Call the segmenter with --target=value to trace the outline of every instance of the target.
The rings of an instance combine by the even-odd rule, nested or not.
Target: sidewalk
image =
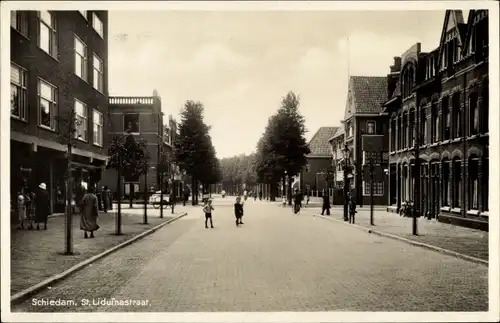
[[[98,222],[100,228],[95,234],[95,238],[83,239],[83,233],[80,229],[80,215],[73,215],[73,249],[76,254],[69,256],[60,254],[65,250],[65,216],[57,216],[49,218],[47,231],[43,230],[43,224],[40,231],[34,230],[23,230],[11,229],[11,296],[64,271],[79,263],[134,237],[180,214],[177,210],[173,216],[170,212],[164,212],[164,218],[160,219],[157,215],[148,214],[148,225],[142,224],[143,218],[138,214],[122,213],[122,235],[118,236],[114,235],[115,227],[115,213],[104,213],[100,212]]]
[[[453,225],[442,223],[435,220],[429,220],[422,218],[417,219],[418,236],[412,236],[412,218],[401,217],[398,214],[374,210],[374,226],[370,226],[370,214],[369,210],[359,209],[356,215],[356,225],[376,231],[393,235],[421,243],[430,245],[480,259],[488,261],[488,232],[481,231]],[[334,208],[331,213],[331,219],[344,222],[343,217],[343,211]],[[318,215],[318,209],[311,211]]]

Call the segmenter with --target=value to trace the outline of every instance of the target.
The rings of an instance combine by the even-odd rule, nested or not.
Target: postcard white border
[[[190,10],[194,11],[205,10],[229,11],[258,10],[428,10],[462,9],[467,10],[478,8],[489,10],[490,44],[489,76],[490,92],[490,180],[489,257],[489,301],[490,307],[488,312],[326,312],[263,312],[159,313],[55,313],[38,314],[10,312],[10,247],[9,202],[10,182],[4,175],[0,185],[1,199],[1,271],[2,275],[1,288],[2,321],[17,322],[51,321],[56,322],[161,322],[165,321],[186,322],[369,322],[387,321],[408,322],[462,322],[499,321],[499,315],[499,213],[499,167],[495,167],[499,161],[499,36],[499,17],[498,4],[493,1],[379,1],[360,1],[340,2],[320,1],[316,2],[296,1],[248,1],[243,2],[237,1],[184,1],[155,2],[151,1],[73,1],[10,1],[1,3],[1,78],[1,107],[9,106],[9,73],[4,72],[10,70],[10,23],[9,10],[37,10],[44,9],[73,10],[82,9],[127,11],[128,10]],[[10,113],[3,107],[0,111],[1,128],[1,174],[9,174],[10,170]]]

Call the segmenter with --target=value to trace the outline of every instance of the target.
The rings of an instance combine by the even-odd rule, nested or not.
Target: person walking
[[[24,223],[27,219],[27,198],[23,193],[22,191],[17,194],[17,209],[19,225],[18,229],[24,229]]]
[[[322,206],[322,210],[321,215],[324,215],[325,210],[326,211],[326,215],[330,216],[330,203],[328,193],[327,195],[324,189],[322,192],[323,193],[322,196],[323,202]]]
[[[236,224],[237,228],[240,224],[243,224],[242,219],[244,213],[243,209],[243,205],[241,202],[241,197],[238,196],[234,205],[234,211],[236,219]]]
[[[35,206],[36,204],[36,219],[35,221],[37,225],[37,230],[39,230],[39,224],[44,222],[44,230],[47,230],[48,217],[50,213],[50,199],[48,193],[46,189],[46,184],[42,182],[39,186],[39,191],[36,195]]]
[[[357,213],[356,208],[356,202],[354,197],[352,196],[351,195],[348,203],[349,207],[349,223],[355,224],[355,214]]]
[[[205,214],[205,228],[208,229],[208,220],[210,220],[211,229],[212,228],[214,228],[213,223],[212,216],[212,212],[214,209],[214,207],[212,205],[212,200],[208,199],[205,204],[203,208],[203,210]]]
[[[33,229],[33,223],[35,222],[36,216],[36,194],[32,191],[27,194],[28,199],[27,200],[27,211],[28,229],[31,230]]]
[[[98,203],[97,196],[93,193],[94,189],[91,185],[86,193],[83,197],[80,203],[81,217],[80,224],[80,228],[84,233],[84,239],[88,238],[87,232],[90,232],[90,238],[94,238],[94,231],[97,231],[99,229],[99,225],[97,224],[98,212]]]
[[[299,213],[301,208],[302,202],[303,196],[302,198],[302,193],[297,189],[295,189],[294,198],[294,213],[297,214]]]
[[[108,208],[109,210],[110,202],[110,194],[109,190],[107,186],[103,186],[102,189],[101,195],[102,205],[104,213],[107,213]]]
[[[304,200],[305,198],[305,206],[303,207],[307,207],[310,200],[309,192],[306,190]]]

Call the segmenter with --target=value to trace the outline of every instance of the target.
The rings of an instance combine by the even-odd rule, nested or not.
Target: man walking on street
[[[42,182],[39,186],[39,191],[36,195],[36,218],[37,230],[39,230],[39,224],[44,222],[44,230],[47,230],[47,224],[48,218],[50,211],[50,201],[48,193],[46,190],[46,184]]]
[[[352,196],[350,196],[348,204],[349,206],[349,223],[355,224],[355,214],[357,213],[356,208],[356,202],[354,197]]]
[[[323,190],[322,198],[323,198],[322,210],[321,215],[324,215],[325,209],[326,211],[326,215],[330,216],[330,203],[328,194]]]

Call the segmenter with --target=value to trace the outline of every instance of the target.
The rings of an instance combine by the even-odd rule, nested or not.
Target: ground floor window
[[[460,207],[461,200],[460,196],[461,192],[462,181],[461,162],[458,158],[453,160],[453,172],[452,176],[453,176],[452,198],[452,207]]]
[[[373,185],[373,195],[376,196],[383,196],[384,192],[384,183],[382,182],[374,182]],[[364,180],[363,185],[363,195],[366,196],[370,196],[371,192],[371,183],[369,182],[365,182]]]
[[[488,197],[489,191],[489,158],[485,158],[483,161],[482,166],[482,200],[483,208],[484,212],[489,210],[488,204],[489,200],[489,195]]]
[[[468,208],[472,210],[478,210],[479,182],[478,177],[478,173],[479,167],[478,158],[470,158],[468,165],[468,176],[469,180],[468,191]]]
[[[450,182],[450,163],[445,161],[442,165],[442,205],[445,206],[449,206],[450,204],[450,193],[451,189]]]

